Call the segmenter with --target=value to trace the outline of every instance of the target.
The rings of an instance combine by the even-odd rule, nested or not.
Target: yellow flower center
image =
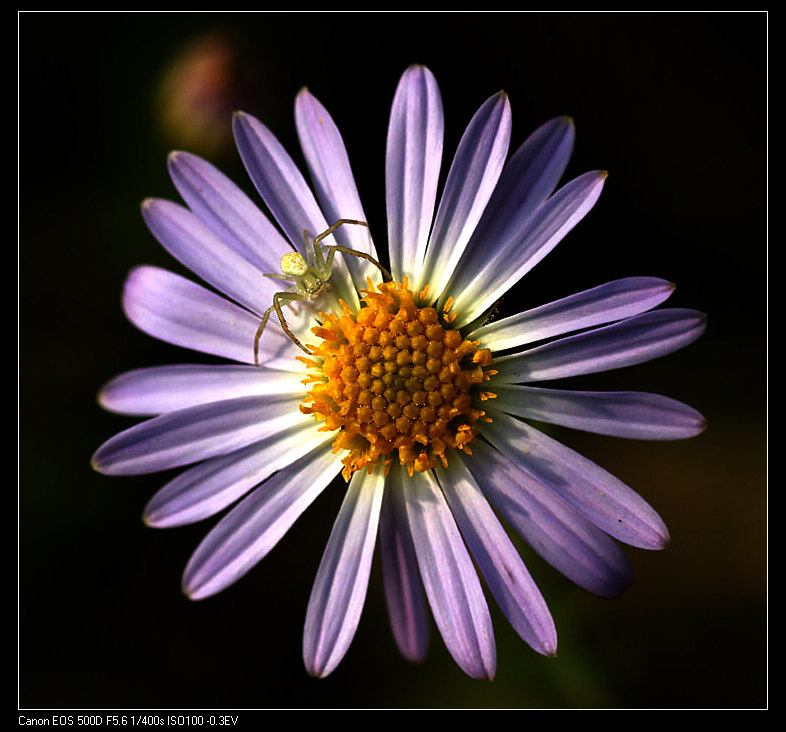
[[[485,413],[473,406],[473,389],[493,375],[491,353],[449,327],[456,314],[450,312],[450,300],[441,314],[433,307],[419,307],[405,277],[404,283],[388,282],[375,286],[369,282],[359,310],[355,313],[342,301],[343,315],[320,313],[322,324],[311,330],[321,341],[310,347],[313,358],[301,358],[315,373],[305,381],[313,385],[301,405],[301,411],[323,422],[322,431],[338,431],[333,452],[345,451],[343,476],[347,481],[355,470],[374,467],[381,459],[387,466],[396,457],[412,473],[435,468],[437,459],[447,466],[446,452],[450,447],[470,453],[469,445],[478,432],[475,424]],[[493,394],[477,391],[474,396],[484,400]],[[425,302],[428,287],[418,296],[418,302]]]

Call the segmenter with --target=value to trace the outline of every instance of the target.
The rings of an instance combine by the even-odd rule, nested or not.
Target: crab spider
[[[338,245],[322,245],[321,241],[345,224],[368,226],[367,222],[351,219],[339,219],[326,230],[314,238],[313,245],[309,243],[308,231],[304,232],[306,241],[306,252],[308,260],[298,252],[287,253],[281,259],[281,274],[267,274],[263,276],[293,281],[295,289],[274,293],[273,303],[264,313],[254,339],[254,364],[259,365],[259,342],[271,314],[275,310],[284,331],[289,338],[306,353],[311,353],[288,328],[282,309],[282,303],[286,304],[295,301],[316,301],[328,285],[332,273],[334,256],[337,251],[371,261],[388,279],[392,279],[391,275],[378,261],[368,254]],[[328,249],[327,256],[322,252]]]

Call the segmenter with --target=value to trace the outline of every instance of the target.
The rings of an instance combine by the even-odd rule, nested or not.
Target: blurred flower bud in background
[[[158,125],[167,145],[206,156],[219,156],[232,147],[231,113],[247,104],[252,88],[249,67],[245,60],[242,45],[236,34],[223,29],[209,31],[190,41],[177,52],[172,61],[164,70],[156,92],[156,113]]]

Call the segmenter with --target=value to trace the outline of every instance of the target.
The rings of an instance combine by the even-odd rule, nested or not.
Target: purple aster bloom
[[[340,219],[366,220],[341,136],[328,113],[307,89],[299,93],[294,113],[312,188],[265,125],[245,113],[234,116],[234,136],[245,166],[276,227],[238,187],[203,159],[179,151],[169,157],[170,176],[187,206],[158,199],[143,203],[143,217],[160,244],[211,288],[159,268],[139,266],[127,278],[122,301],[130,322],[158,339],[233,362],[225,365],[177,365],[131,371],[105,385],[99,399],[108,410],[149,418],[107,441],[92,458],[95,469],[110,475],[131,475],[189,466],[159,490],[146,507],[146,523],[159,527],[183,525],[227,511],[198,546],[184,572],[183,591],[196,600],[222,591],[258,563],[340,472],[349,483],[315,579],[306,614],[302,654],[310,674],[329,675],[346,653],[359,621],[377,543],[393,634],[404,657],[422,661],[427,651],[428,607],[455,662],[471,677],[492,678],[496,663],[494,634],[480,576],[514,628],[534,651],[555,655],[557,634],[548,607],[501,523],[500,516],[560,572],[590,592],[613,597],[630,585],[632,572],[619,543],[660,550],[669,540],[660,516],[635,492],[597,465],[528,424],[529,419],[618,437],[665,440],[696,436],[705,424],[698,412],[672,399],[648,393],[557,390],[532,383],[604,371],[653,359],[685,346],[703,333],[705,318],[693,309],[655,309],[674,291],[671,283],[647,276],[616,280],[492,323],[486,316],[500,297],[550,251],[593,207],[604,185],[605,172],[588,172],[557,188],[573,148],[574,128],[570,118],[553,119],[535,131],[507,161],[512,116],[506,94],[495,94],[478,109],[459,144],[437,204],[444,119],[438,85],[428,69],[415,65],[404,73],[394,97],[385,160],[390,279],[381,275],[369,228],[347,223],[320,242],[335,254],[329,284],[317,297],[295,299],[271,318],[255,348],[260,322],[276,294],[302,282],[293,276],[272,278],[284,254],[313,254],[313,239]]]

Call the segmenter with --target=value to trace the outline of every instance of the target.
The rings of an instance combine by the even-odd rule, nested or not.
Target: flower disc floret
[[[319,429],[339,432],[334,442],[334,452],[345,451],[343,475],[347,481],[355,470],[374,467],[381,459],[387,466],[396,456],[412,475],[436,467],[438,460],[447,467],[446,451],[451,447],[471,454],[470,444],[478,432],[476,423],[486,417],[474,404],[472,389],[493,376],[491,351],[479,348],[479,342],[464,339],[460,332],[449,326],[455,315],[448,307],[440,313],[433,307],[420,305],[422,298],[413,294],[406,279],[402,283],[388,282],[375,286],[369,282],[359,309],[355,312],[344,303],[342,315],[321,313],[322,325],[311,329],[320,341],[311,347],[312,357],[302,359],[314,372],[308,380],[313,386],[300,406],[302,411],[325,423]]]

